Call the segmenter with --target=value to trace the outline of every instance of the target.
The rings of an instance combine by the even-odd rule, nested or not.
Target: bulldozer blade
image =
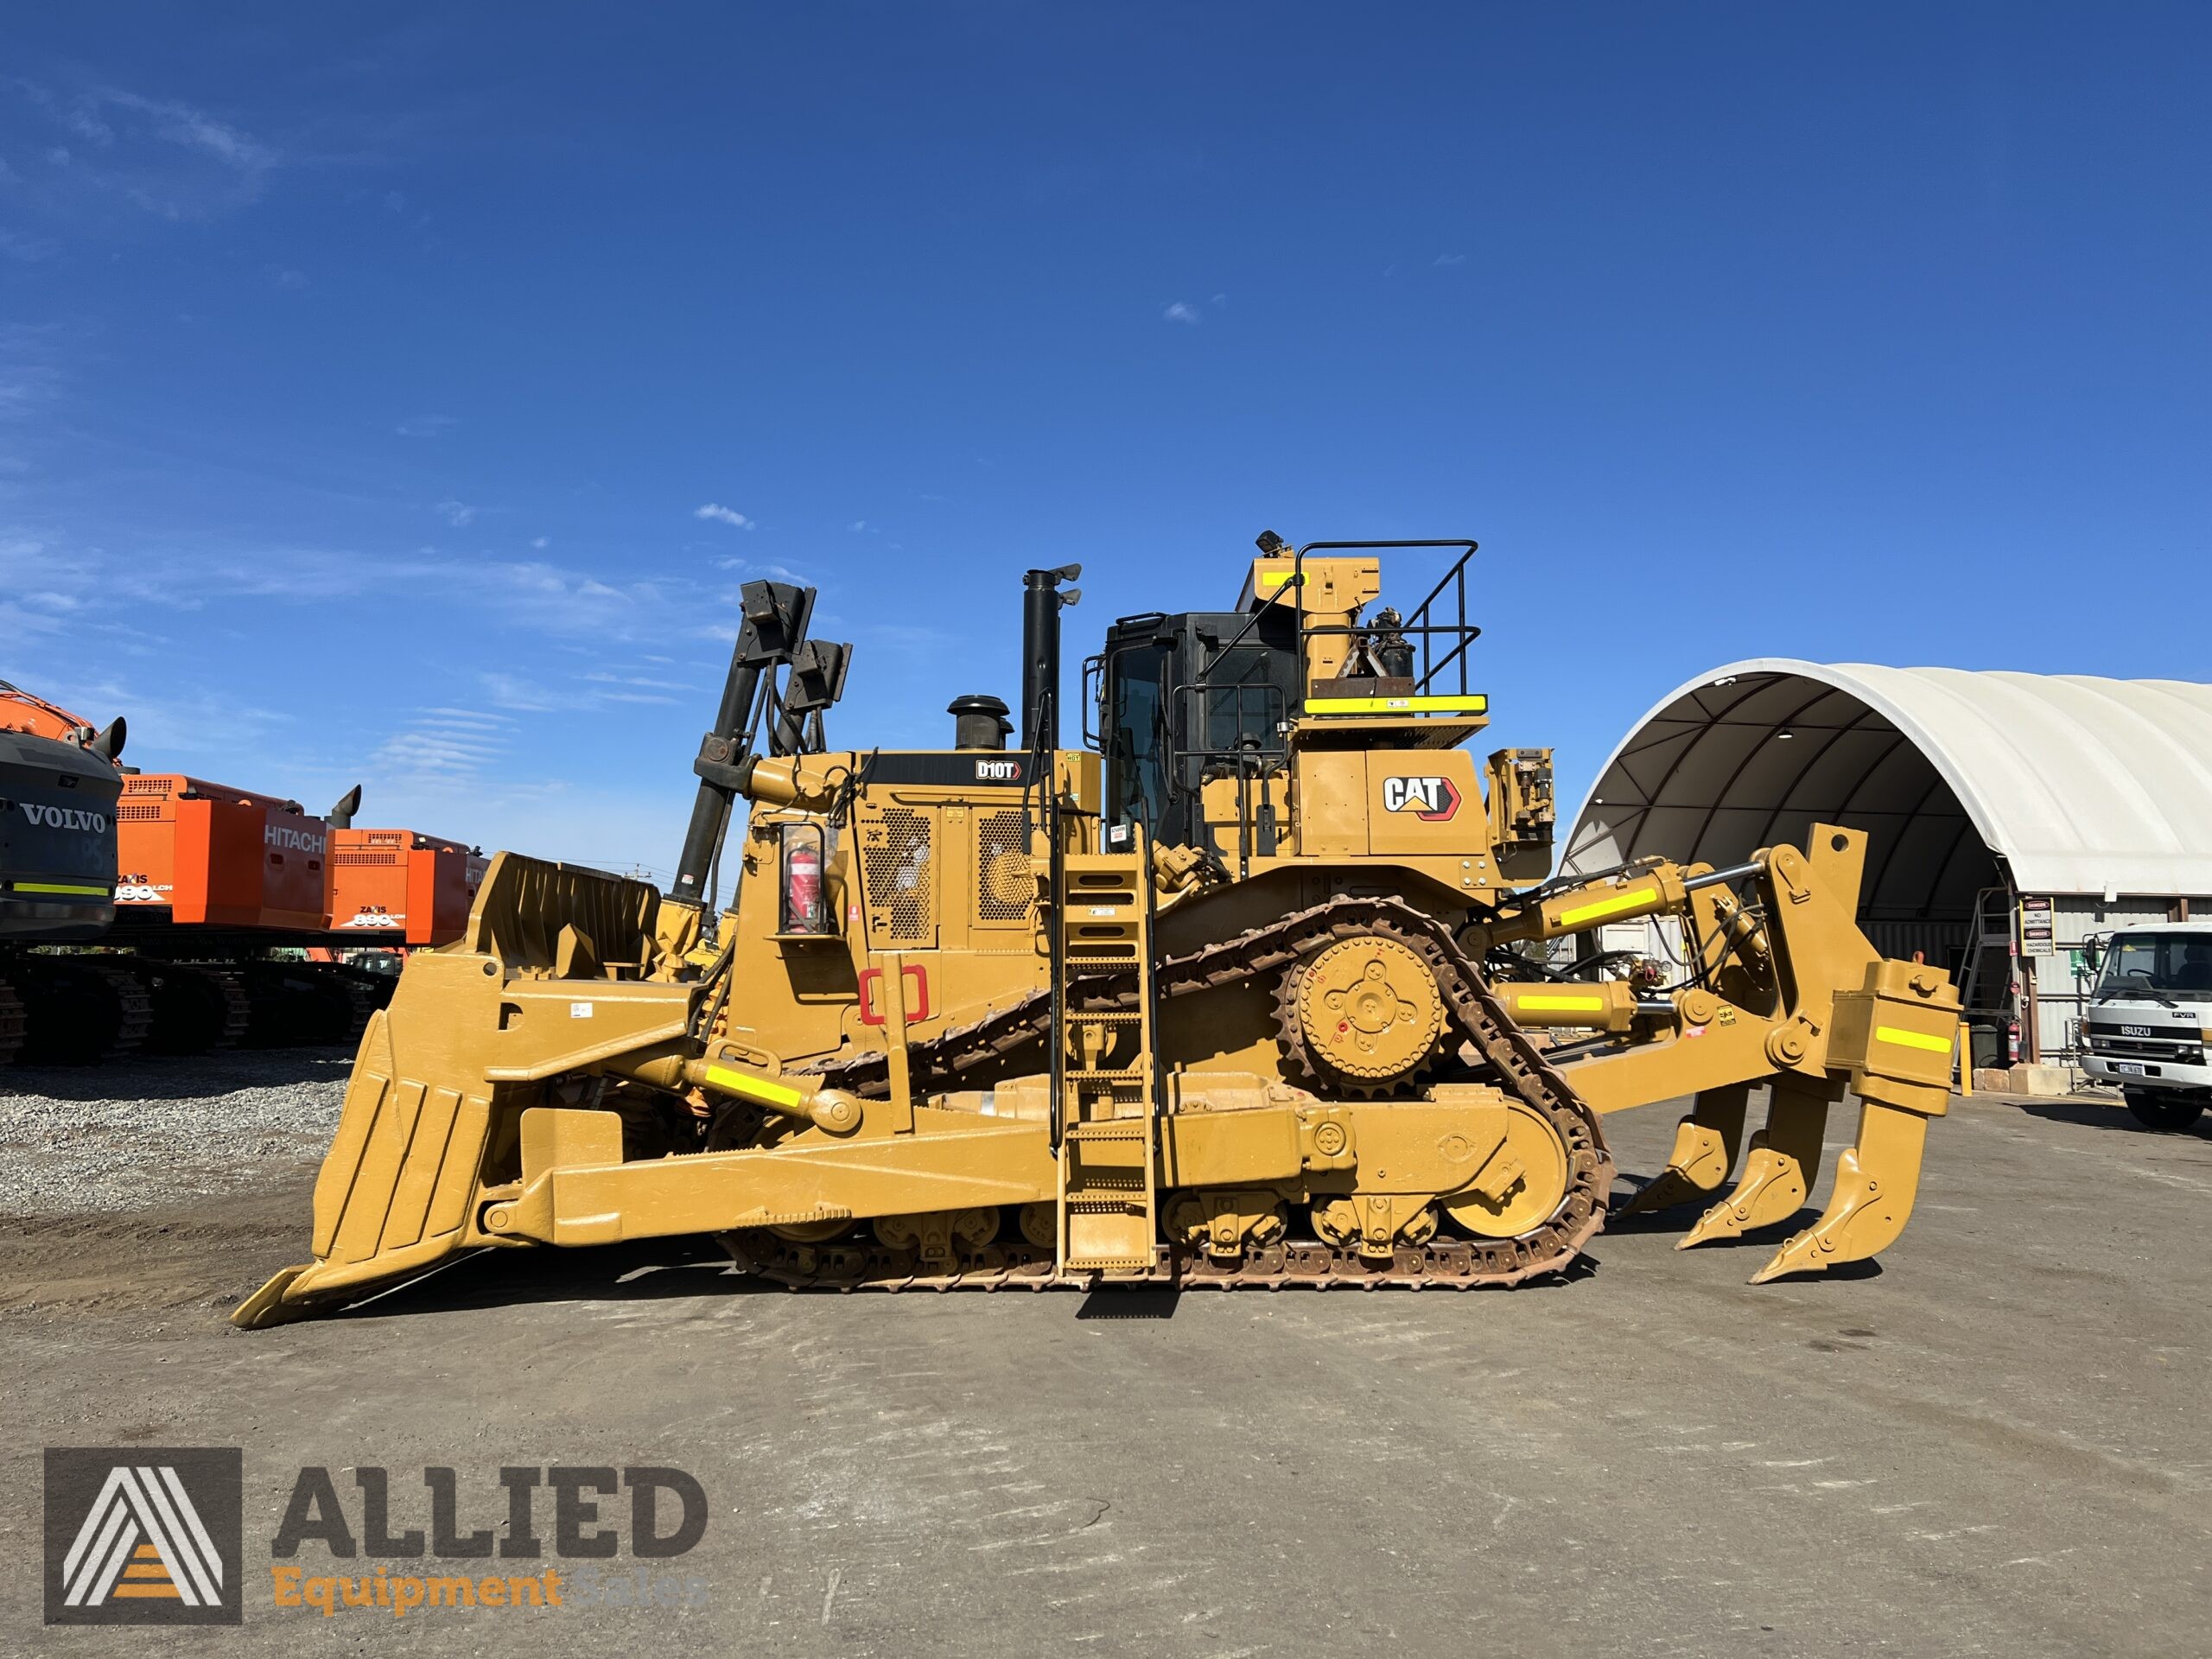
[[[1767,1127],[1753,1135],[1743,1174],[1728,1196],[1708,1210],[1677,1245],[1678,1249],[1734,1236],[1786,1220],[1804,1205],[1819,1171],[1831,1088],[1790,1077],[1775,1077]]]
[[[1742,1140],[1750,1084],[1737,1084],[1701,1091],[1692,1113],[1679,1121],[1674,1149],[1663,1171],[1616,1212],[1623,1216],[1658,1211],[1695,1200],[1708,1200],[1721,1189],[1731,1173]]]
[[[1871,1258],[1897,1239],[1910,1217],[1917,1192],[1928,1121],[1923,1115],[1870,1100],[1863,1105],[1857,1144],[1840,1155],[1835,1188],[1826,1211],[1812,1227],[1791,1237],[1749,1281],[1756,1285],[1789,1274],[1818,1273],[1844,1263]]]
[[[477,1221],[490,1192],[511,1192],[519,1172],[517,1126],[524,1109],[542,1102],[544,1079],[679,1041],[688,1029],[689,988],[602,973],[596,963],[642,962],[653,893],[647,885],[501,853],[480,885],[464,939],[409,958],[388,1008],[373,1013],[364,1032],[334,1135],[315,1185],[311,1262],[280,1272],[232,1313],[232,1324],[251,1330],[331,1311],[471,1250],[524,1242],[486,1234]]]
[[[346,1096],[337,1134],[318,1175],[314,1198],[313,1263],[281,1271],[232,1313],[232,1324],[252,1330],[305,1317],[427,1268],[463,1248],[467,1211],[488,1128],[489,1098],[480,1083],[473,1093],[396,1077],[389,1014],[372,1014]]]

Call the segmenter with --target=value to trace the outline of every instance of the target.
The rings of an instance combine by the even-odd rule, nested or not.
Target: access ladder
[[[1055,1120],[1059,1130],[1057,1270],[1063,1276],[1151,1273],[1157,1260],[1157,1081],[1153,1007],[1150,890],[1141,841],[1135,852],[1060,855],[1054,917],[1057,1021],[1053,1071]],[[1136,977],[1135,1001],[1111,1011],[1085,1011],[1073,987],[1078,977],[1111,972]]]

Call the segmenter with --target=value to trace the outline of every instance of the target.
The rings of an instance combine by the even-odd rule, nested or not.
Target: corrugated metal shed
[[[1757,658],[1724,665],[1669,694],[1637,725],[1609,759],[1568,836],[1566,868],[1587,871],[1650,853],[1726,865],[1775,840],[1796,840],[1815,817],[1868,828],[1872,833],[1866,903],[1897,913],[1967,906],[1988,868],[1983,846],[2008,862],[2015,891],[2042,893],[2212,895],[2212,684]]]

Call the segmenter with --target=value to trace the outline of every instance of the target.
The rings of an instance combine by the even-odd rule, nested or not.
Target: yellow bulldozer
[[[1264,533],[1233,609],[1122,618],[1084,668],[1080,747],[1060,746],[1061,620],[1078,566],[1027,572],[1019,741],[999,698],[960,696],[947,750],[828,749],[823,718],[842,694],[849,648],[811,637],[812,588],[752,582],[718,715],[694,763],[698,798],[671,889],[505,853],[493,861],[461,940],[410,957],[391,1004],[367,1028],[314,1198],[313,1262],[280,1273],[234,1313],[249,1328],[338,1308],[466,1251],[710,1234],[743,1269],[796,1287],[1504,1287],[1567,1268],[1605,1222],[1615,1179],[1604,1115],[1691,1096],[1669,1165],[1630,1207],[1706,1205],[1681,1243],[1732,1238],[1796,1217],[1817,1178],[1829,1108],[1853,1093],[1860,1119],[1824,1212],[1773,1253],[1754,1281],[1867,1259],[1897,1238],[1914,1203],[1928,1122],[1948,1104],[1959,998],[1939,969],[1881,958],[1854,923],[1865,838],[1825,823],[1729,869],[1649,860],[1600,874],[1554,878],[1550,752],[1468,750],[1491,711],[1470,684],[1469,542],[1289,543]],[[1446,568],[1406,610],[1382,604],[1382,554]],[[1649,950],[1599,950],[1605,926],[1647,918]],[[725,843],[742,798],[734,905],[717,910]],[[1751,1090],[1770,1101],[1732,1188]]]

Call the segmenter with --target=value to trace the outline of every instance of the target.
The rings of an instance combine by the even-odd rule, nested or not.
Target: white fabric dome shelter
[[[1776,841],[1800,843],[1811,821],[1834,821],[1870,834],[1862,917],[1877,944],[1894,955],[1917,950],[1957,973],[1967,966],[1979,897],[1987,915],[2008,918],[2019,895],[2052,898],[2059,953],[2091,929],[2212,907],[2212,684],[1757,658],[1719,666],[1663,697],[1612,752],[1569,833],[1562,868],[1586,873],[1651,854],[1726,866]],[[2046,974],[2045,997],[2066,998],[2074,976]],[[2063,1019],[2045,1034],[2068,1046]]]

